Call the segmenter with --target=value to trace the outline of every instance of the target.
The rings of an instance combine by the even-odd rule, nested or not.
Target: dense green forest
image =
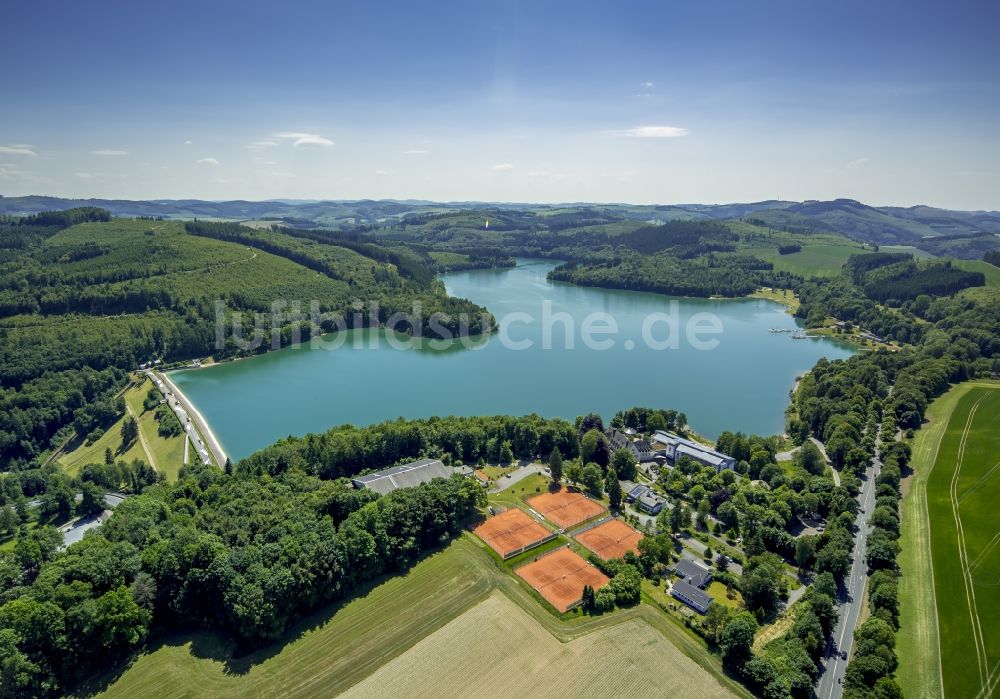
[[[485,491],[473,481],[456,476],[379,497],[371,491],[353,489],[347,481],[323,481],[294,469],[271,479],[226,474],[214,467],[185,468],[174,486],[156,485],[122,503],[101,530],[59,554],[50,540],[35,558],[0,552],[0,647],[2,651],[0,691],[4,696],[59,695],[95,672],[125,658],[155,632],[171,628],[226,630],[247,649],[278,637],[295,621],[321,604],[353,595],[379,575],[405,570],[424,553],[443,544],[460,531],[463,522],[484,504]]]
[[[485,309],[447,295],[441,282],[431,276],[437,265],[427,252],[402,244],[380,245],[363,236],[320,232],[260,231],[232,224],[183,223],[143,219],[112,219],[107,212],[91,208],[0,221],[0,463],[11,466],[27,462],[63,443],[72,429],[95,423],[99,405],[124,386],[126,372],[155,358],[170,362],[213,354],[219,358],[260,351],[329,330],[387,323],[396,314],[398,331],[436,337],[442,332],[456,335],[464,326],[471,335],[491,330],[496,322]],[[268,341],[244,350],[229,333],[221,350],[216,347],[216,312],[221,300],[227,321],[240,320],[243,328],[253,328],[259,314],[269,314],[278,302],[280,313],[265,319]],[[487,265],[487,259],[464,257],[467,265]],[[408,318],[416,303],[422,310],[417,323]],[[321,316],[314,323],[309,308],[314,301]]]
[[[531,459],[550,454],[555,447],[566,458],[574,458],[579,452],[577,428],[564,420],[529,415],[522,418],[505,416],[483,417],[445,417],[422,420],[396,420],[361,428],[348,425],[334,428],[326,433],[287,438],[241,461],[237,467],[243,472],[274,475],[290,469],[300,469],[324,478],[352,476],[366,470],[378,469],[419,454],[440,458],[447,462],[477,463],[481,460],[498,462],[505,443],[514,457]]]
[[[774,272],[771,263],[749,256],[732,254],[727,255],[711,253],[695,259],[684,259],[663,253],[650,256],[635,254],[627,254],[607,263],[583,264],[570,263],[559,266],[549,274],[549,279],[583,285],[654,292],[672,295],[703,297],[716,296],[735,297],[744,296],[763,286],[787,288],[793,285],[792,276],[784,272]]]
[[[275,301],[318,301],[323,312],[345,314],[350,324],[375,325],[419,300],[425,311],[479,317],[475,332],[492,329],[494,318],[466,300],[449,298],[434,271],[512,265],[512,256],[531,255],[566,261],[551,274],[559,281],[696,296],[741,296],[765,286],[794,290],[800,303],[795,313],[811,328],[842,319],[899,344],[834,362],[822,360],[799,381],[788,412],[788,438],[801,447],[793,463],[777,463],[782,438],[723,432],[715,446],[738,460],[736,472],[717,473],[685,458],[660,474],[657,485],[674,504],[628,565],[657,581],[673,557],[672,535],[692,528],[743,541],[742,576],[726,572],[724,555],[717,579],[740,591],[746,609],[732,613],[720,604],[697,630],[746,684],[763,696],[809,696],[835,616],[834,597],[850,567],[861,475],[875,454],[884,461],[867,550],[870,618],[857,630],[857,653],[845,679],[845,697],[894,696],[899,484],[911,455],[896,433],[920,428],[927,404],[956,381],[1000,373],[1000,291],[986,287],[984,276],[941,261],[916,261],[909,253],[856,253],[830,278],[807,278],[780,270],[760,255],[796,256],[819,234],[776,230],[753,221],[673,221],[651,226],[652,209],[630,217],[605,207],[578,207],[561,211],[486,209],[423,213],[383,225],[254,229],[236,224],[113,218],[95,208],[0,221],[0,459],[0,533],[15,543],[0,556],[0,695],[57,695],[136,650],[152,635],[175,627],[221,629],[247,649],[277,638],[302,615],[332,600],[350,597],[380,575],[406,570],[422,554],[447,542],[483,504],[483,491],[470,479],[441,480],[381,497],[351,488],[346,478],[425,455],[453,464],[565,457],[567,478],[597,492],[627,465],[607,448],[599,415],[570,422],[536,416],[446,417],[332,428],[325,433],[286,438],[227,469],[189,467],[169,486],[142,462],[87,464],[72,478],[42,460],[72,433],[92,434],[122,414],[118,392],[139,362],[239,354],[235,341],[215,351],[215,300],[224,300],[228,315],[249,323]],[[751,648],[755,629],[773,619],[787,593],[787,566],[814,578],[789,630],[761,648]],[[100,530],[63,552],[52,524],[101,510],[108,489],[133,493]],[[686,430],[682,411],[633,407],[610,421],[618,428]],[[335,327],[289,312],[277,332],[279,344]],[[828,520],[824,531],[806,538],[793,536],[799,517],[815,514]],[[810,436],[821,440],[842,481],[836,486]],[[378,302],[379,310],[350,318],[358,299]]]

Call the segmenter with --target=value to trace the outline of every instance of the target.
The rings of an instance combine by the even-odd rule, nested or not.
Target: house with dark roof
[[[401,488],[412,487],[426,483],[436,478],[448,478],[457,473],[470,476],[472,469],[466,466],[457,469],[444,465],[440,460],[426,458],[416,461],[354,478],[351,484],[357,489],[369,489],[383,495]]]
[[[671,595],[702,614],[706,614],[712,602],[712,598],[706,592],[683,580],[678,580],[673,583],[671,587]]]
[[[634,440],[625,433],[613,428],[606,431],[605,434],[609,444],[609,448],[611,452],[621,449],[627,449],[631,452],[638,462],[646,462],[655,460],[655,452],[651,444],[647,441],[642,439]]]
[[[708,568],[694,561],[685,558],[681,558],[676,565],[674,569],[674,573],[686,582],[699,588],[703,588],[712,581],[712,573]]]

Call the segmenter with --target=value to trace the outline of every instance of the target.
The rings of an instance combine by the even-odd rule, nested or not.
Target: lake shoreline
[[[545,276],[553,261],[520,258],[516,268],[473,270],[441,276],[450,296],[467,298],[491,310],[499,326],[468,345],[456,340],[443,350],[398,334],[401,345],[392,346],[384,326],[355,329],[341,340],[332,332],[283,349],[324,349],[328,352],[268,352],[217,362],[210,373],[186,367],[170,371],[174,383],[201,412],[235,461],[288,435],[322,432],[340,424],[371,425],[396,418],[419,419],[440,415],[522,415],[531,413],[569,419],[591,411],[607,416],[634,406],[679,408],[708,440],[727,430],[769,435],[784,433],[786,408],[797,377],[811,369],[822,355],[830,359],[847,358],[857,349],[820,338],[810,343],[793,342],[784,334],[768,334],[769,327],[800,329],[785,307],[775,300],[749,297],[718,299],[673,297],[660,294],[550,282]],[[703,351],[685,330],[706,311],[719,325],[718,348]],[[617,328],[601,338],[613,338],[605,348],[589,345],[587,321],[596,313],[612,320]],[[645,319],[659,316],[652,335],[653,344],[639,332]],[[561,315],[566,324],[550,323],[550,338],[543,334],[547,316]],[[677,345],[662,345],[663,338],[677,338]],[[527,340],[529,347],[513,346]]]

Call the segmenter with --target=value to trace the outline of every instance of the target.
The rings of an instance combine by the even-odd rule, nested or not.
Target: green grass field
[[[800,305],[800,301],[793,291],[785,289],[780,290],[769,288],[762,288],[750,294],[750,297],[757,298],[762,298],[778,302],[788,307],[788,312],[793,314],[797,311]]]
[[[914,246],[904,245],[880,245],[878,251],[889,253],[907,253],[913,255],[915,259],[919,260],[926,259],[933,259],[937,256],[929,252],[920,249]]]
[[[128,390],[124,396],[126,402],[136,416],[139,428],[151,452],[150,456],[155,463],[157,470],[164,472],[169,480],[176,480],[179,470],[183,464],[184,450],[184,435],[166,438],[159,435],[158,429],[159,425],[154,416],[155,411],[144,411],[143,401],[152,383],[147,379],[139,386]]]
[[[773,263],[776,270],[789,272],[806,276],[832,276],[838,274],[843,265],[851,255],[864,253],[865,249],[859,244],[805,244],[800,252],[785,255],[781,255],[776,249],[760,250],[751,250],[752,254]]]
[[[169,637],[156,644],[120,673],[104,677],[98,685],[86,688],[109,697],[162,696],[190,697],[269,696],[332,696],[349,689],[399,657],[404,665],[412,660],[411,648],[418,657],[429,657],[419,643],[442,643],[441,648],[454,650],[455,638],[462,636],[461,617],[498,591],[533,622],[518,624],[537,638],[537,625],[563,646],[557,649],[562,656],[586,645],[588,635],[632,622],[643,640],[655,644],[656,654],[637,651],[638,657],[655,659],[656,666],[643,672],[659,672],[665,685],[679,681],[711,691],[712,696],[724,691],[741,696],[750,696],[724,675],[718,661],[696,637],[648,603],[602,616],[560,620],[544,609],[515,578],[503,570],[472,535],[465,535],[444,549],[427,557],[404,575],[390,578],[341,606],[332,606],[304,620],[288,634],[286,640],[239,659],[232,657],[230,645],[211,632]],[[468,657],[463,664],[441,668],[441,681],[452,681],[475,666],[501,659]],[[460,620],[453,631],[443,630],[452,620]],[[386,671],[391,678],[395,670],[389,666]],[[586,642],[574,646],[576,638]]]
[[[148,380],[143,380],[142,384],[130,386],[122,396],[136,418],[142,438],[136,440],[123,451],[121,437],[121,427],[126,415],[123,415],[108,428],[102,437],[89,446],[82,442],[71,443],[65,452],[56,457],[56,462],[71,474],[76,474],[82,466],[91,463],[104,463],[106,449],[110,448],[115,459],[130,462],[135,459],[140,459],[154,466],[165,473],[170,480],[175,480],[183,461],[184,437],[180,436],[165,438],[158,435],[158,426],[153,411],[143,412],[143,400],[151,384]]]
[[[968,271],[981,272],[984,274],[986,281],[986,286],[992,288],[1000,288],[1000,268],[993,265],[982,260],[955,260],[954,265]]]
[[[122,452],[121,428],[124,420],[123,416],[110,425],[100,438],[90,445],[86,445],[83,441],[75,440],[71,442],[66,451],[57,456],[55,461],[70,474],[75,475],[84,465],[92,463],[104,464],[106,448],[110,448],[115,459],[130,462],[135,459],[149,461],[139,439],[132,443],[126,451]]]
[[[903,506],[900,602],[901,606],[901,628],[898,652],[901,664],[897,675],[907,697],[993,696],[1000,681],[1000,631],[991,622],[1000,616],[1000,531],[992,510],[1000,492],[1000,384],[974,383],[957,386],[927,409],[930,424],[920,431],[914,442],[913,466],[916,472]]]

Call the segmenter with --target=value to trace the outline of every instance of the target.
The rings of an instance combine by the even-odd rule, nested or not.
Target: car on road
[[[847,660],[848,654],[846,650],[841,650],[840,655],[841,659],[846,660]]]

